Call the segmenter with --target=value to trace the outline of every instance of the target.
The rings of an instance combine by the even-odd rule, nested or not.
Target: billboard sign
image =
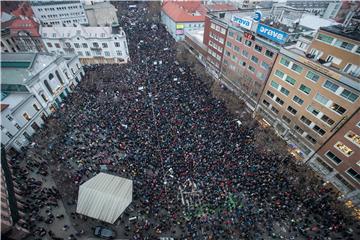
[[[183,35],[184,34],[184,30],[180,29],[179,29],[177,30],[176,31],[176,35]]]
[[[242,27],[246,29],[250,30],[252,25],[252,20],[246,18],[242,18],[235,16],[233,16],[231,20],[233,22],[240,25]]]
[[[261,20],[262,16],[262,15],[261,11],[255,11],[255,18],[254,16],[253,20],[259,22]]]
[[[258,26],[256,33],[264,37],[278,43],[283,44],[284,44],[287,38],[288,38],[288,34],[284,32],[268,26],[259,23]]]
[[[176,24],[176,29],[184,29],[184,24]]]

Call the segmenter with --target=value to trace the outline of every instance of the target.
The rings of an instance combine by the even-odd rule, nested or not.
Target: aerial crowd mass
[[[62,107],[49,119],[47,124],[33,139],[34,144],[25,152],[9,160],[14,167],[14,174],[21,189],[28,195],[22,202],[27,208],[27,226],[32,232],[31,239],[83,239],[92,235],[91,227],[100,224],[96,220],[88,219],[75,213],[75,208],[79,186],[100,172],[101,166],[105,165],[108,173],[134,180],[133,202],[113,227],[121,239],[159,239],[162,235],[176,239],[331,239],[355,239],[360,230],[358,225],[350,218],[345,217],[336,206],[342,204],[334,198],[331,190],[319,183],[312,183],[303,187],[303,166],[298,166],[291,157],[267,151],[255,146],[255,133],[263,129],[256,124],[250,127],[245,124],[240,126],[221,100],[214,98],[208,86],[184,63],[177,64],[175,42],[162,25],[146,19],[147,9],[141,7],[137,10],[130,11],[119,19],[128,37],[131,62],[124,65],[96,65],[85,67],[86,75]],[[70,216],[75,232],[66,231],[71,226],[62,226],[64,231],[59,234],[48,230],[43,224],[55,224],[66,215]],[[57,187],[46,187],[45,180],[34,180],[33,174],[52,177]],[[63,214],[53,214],[51,209],[56,209],[62,200],[66,210]],[[133,216],[137,217],[135,221],[127,220]]]

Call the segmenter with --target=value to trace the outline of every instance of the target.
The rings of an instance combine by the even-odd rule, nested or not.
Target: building
[[[11,15],[18,17],[22,16],[26,17],[31,18],[35,15],[34,14],[32,10],[31,5],[26,1],[22,1],[24,2],[20,2],[17,8],[11,12]]]
[[[203,30],[192,30],[194,31],[189,31],[185,33],[185,42],[188,48],[188,49],[199,61],[201,63],[204,65],[206,65],[206,60],[207,50],[206,45],[203,44],[203,40],[204,32]]]
[[[117,9],[109,2],[99,2],[95,3],[91,3],[90,5],[84,5],[84,9],[87,17],[88,18],[89,26],[110,26],[113,24],[118,24],[117,11]]]
[[[355,28],[353,30],[349,28],[345,30],[343,26],[338,25],[336,26],[330,26],[321,28],[309,47],[308,52],[313,59],[318,61],[328,67],[335,70],[339,70],[346,74],[350,75],[359,79],[360,75],[360,64],[359,60],[360,54],[360,31]]]
[[[352,39],[354,44],[351,50],[341,47],[346,45],[339,44],[333,45],[336,41],[323,35],[323,30],[319,30],[319,32],[311,43],[307,54],[301,51],[297,47],[293,46],[281,48],[264,90],[257,110],[276,130],[282,137],[292,143],[295,149],[294,153],[298,153],[303,160],[308,160],[344,123],[359,108],[359,101],[360,89],[359,78],[352,72],[348,70],[353,68],[352,61],[357,58],[348,54],[356,55],[355,51],[360,43],[356,36],[356,33],[352,33],[337,35],[337,39],[343,39],[344,35],[347,35],[346,40]],[[321,55],[323,59],[327,59],[330,53],[334,55],[335,63],[330,63],[320,59],[316,53],[317,47],[328,53]],[[319,38],[323,40],[326,39],[330,44],[321,48],[319,44]]]
[[[16,44],[14,40],[11,36],[10,32],[10,28],[9,28],[11,24],[16,18],[8,14],[4,13],[2,13],[1,30],[1,52],[16,52],[20,50]],[[3,16],[8,15],[5,17]]]
[[[305,9],[309,12],[313,13],[317,15],[324,16],[324,14],[326,18],[331,18],[335,17],[337,13],[341,6],[341,0],[304,0],[300,1],[296,0],[287,0],[285,4],[288,6],[299,9]]]
[[[68,95],[73,91],[84,75],[84,72],[77,56],[76,55],[66,56],[42,53],[3,53],[1,60],[1,88],[2,98],[1,103],[4,103],[4,111],[10,111],[10,113],[18,113],[21,115],[10,115],[9,121],[12,122],[15,117],[20,118],[22,121],[17,122],[20,127],[33,127],[24,123],[32,124],[35,114],[39,114],[43,108],[45,116],[49,115],[57,109]],[[43,117],[41,113],[40,118],[36,124],[39,126],[42,124]],[[10,146],[8,141],[6,147],[6,151]],[[1,113],[2,117],[6,117],[6,114]],[[16,125],[17,130],[22,130]],[[27,132],[31,136],[32,131]],[[24,116],[23,111],[27,112]],[[35,108],[34,104],[38,105]],[[4,141],[8,140],[5,137]],[[39,110],[36,110],[38,106]],[[37,127],[34,125],[34,129]]]
[[[87,27],[79,25],[75,27],[42,27],[41,35],[48,52],[60,54],[77,54],[83,64],[120,63],[126,63],[129,59],[129,55],[126,36],[123,30],[117,25],[112,25],[112,27]]]
[[[71,26],[81,24],[86,25],[89,23],[83,7],[83,4],[79,1],[31,1],[31,6],[35,16],[44,26]]]
[[[21,197],[21,191],[17,187],[17,183],[13,179],[11,167],[8,162],[6,158],[6,154],[4,149],[2,146],[1,151],[1,169],[0,173],[1,185],[1,237],[4,239],[22,239],[28,236],[30,233],[26,226],[27,225],[24,219],[25,215],[23,211],[26,207],[18,201]]]
[[[17,47],[19,51],[26,52],[45,52],[46,50],[41,38],[40,33],[39,35],[40,24],[35,21],[34,19],[20,16],[11,22],[8,28],[10,31],[10,37]]]
[[[176,41],[180,41],[185,39],[185,35],[184,35],[186,31],[197,30],[202,29],[204,26],[205,15],[206,11],[204,6],[202,5],[200,1],[188,2],[178,2],[168,1],[163,4],[161,12],[161,21],[166,27],[168,31],[173,37]]]
[[[351,200],[356,205],[360,206],[360,113],[359,106],[351,118],[350,116],[344,124],[316,153],[307,163],[326,181],[330,182],[340,190],[343,194],[345,199]]]

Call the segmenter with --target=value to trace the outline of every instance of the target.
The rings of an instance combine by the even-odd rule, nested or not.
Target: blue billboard
[[[284,32],[268,26],[259,23],[258,26],[256,33],[267,38],[275,42],[282,44],[284,44],[287,38],[288,38],[288,34]]]

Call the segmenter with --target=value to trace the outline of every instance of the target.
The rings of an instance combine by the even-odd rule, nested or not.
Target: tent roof
[[[114,223],[132,201],[132,195],[133,185],[132,180],[127,179],[104,173],[100,173],[83,184],[79,188],[78,202],[76,212],[84,215],[110,223]]]

